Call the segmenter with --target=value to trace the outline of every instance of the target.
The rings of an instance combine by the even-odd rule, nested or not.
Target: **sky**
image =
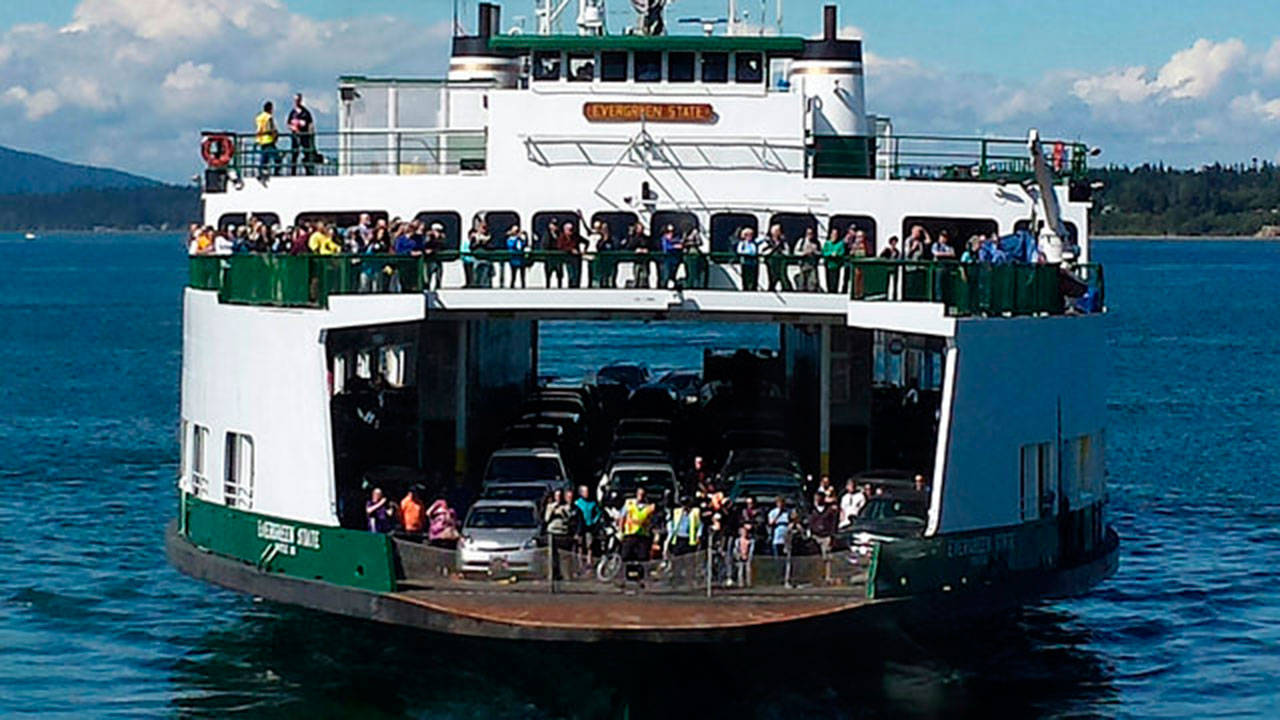
[[[1103,149],[1102,163],[1162,162],[1173,166],[1280,159],[1280,3],[1255,0],[1204,2],[1197,0],[984,0],[980,2],[838,0],[843,35],[864,39],[868,110],[892,118],[898,133],[1022,136],[1032,126],[1047,136],[1084,140]],[[0,0],[0,144],[181,183],[199,170],[198,143],[201,129],[245,129],[264,98],[286,107],[294,89],[305,92],[322,129],[334,126],[335,80],[340,73],[440,77],[446,70],[454,0]],[[811,36],[820,30],[822,1],[785,0],[783,32]],[[667,17],[678,33],[694,30],[678,18],[724,16],[723,0],[673,0]],[[503,26],[531,25],[533,0],[504,0]],[[610,28],[619,30],[632,22],[629,0],[608,0]],[[476,0],[457,1],[466,28],[474,26]],[[754,23],[760,20],[760,0],[738,0]],[[768,0],[768,24],[773,27],[774,0]]]

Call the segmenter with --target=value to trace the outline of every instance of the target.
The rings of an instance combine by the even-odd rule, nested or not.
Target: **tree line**
[[[201,217],[199,191],[193,187],[158,186],[154,187],[109,189],[82,189],[52,194],[24,194],[0,195],[0,230],[91,230],[97,228],[131,230],[141,227],[178,229]]]
[[[1230,165],[1215,164],[1192,170],[1171,168],[1158,164],[1146,164],[1135,167],[1109,167],[1090,170],[1090,180],[1102,182],[1102,188],[1095,192],[1091,225],[1093,234],[1124,235],[1254,235],[1266,226],[1280,226],[1280,166],[1270,162]]]

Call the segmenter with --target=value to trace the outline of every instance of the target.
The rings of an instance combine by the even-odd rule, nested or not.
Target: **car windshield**
[[[662,492],[674,488],[674,479],[670,471],[660,470],[620,470],[613,473],[613,482],[614,488],[626,493],[634,492],[635,488],[644,487],[647,493]]]
[[[492,457],[486,477],[488,480],[503,479],[542,480],[562,480],[559,463],[551,457],[513,456],[511,457]]]
[[[886,520],[906,518],[923,522],[928,514],[924,502],[913,501],[896,498],[872,498],[859,515],[859,520]]]
[[[473,508],[467,518],[464,527],[469,528],[497,528],[530,529],[538,527],[536,517],[532,508],[525,506],[492,506]]]
[[[499,485],[485,489],[482,494],[482,499],[505,500],[540,500],[548,493],[544,487],[535,485],[523,486],[503,486]]]

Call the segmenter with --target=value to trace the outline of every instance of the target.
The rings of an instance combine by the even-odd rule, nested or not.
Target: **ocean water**
[[[34,242],[0,234],[0,717],[402,717],[436,718],[681,717],[1278,717],[1280,712],[1280,353],[1276,337],[1280,304],[1280,242],[1100,242],[1095,255],[1106,264],[1110,308],[1109,469],[1113,520],[1125,542],[1119,574],[1087,597],[1029,609],[1012,621],[888,647],[753,648],[748,651],[563,649],[457,639],[406,631],[266,603],[197,583],[168,568],[162,552],[162,527],[173,514],[183,248],[172,235],[45,236]],[[558,326],[548,332],[541,351],[548,370],[569,374],[617,357],[641,358],[657,366],[696,364],[701,346],[770,345],[775,338],[765,330],[654,324],[599,335],[599,327]]]

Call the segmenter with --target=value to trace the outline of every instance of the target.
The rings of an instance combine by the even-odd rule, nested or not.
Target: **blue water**
[[[165,565],[161,545],[163,524],[174,514],[175,432],[185,257],[177,238],[165,236],[47,236],[32,242],[0,235],[0,716],[131,717],[623,717],[686,715],[754,717],[1278,717],[1280,709],[1280,350],[1275,339],[1280,295],[1280,244],[1256,242],[1105,242],[1095,253],[1106,265],[1113,369],[1108,446],[1113,518],[1124,540],[1120,573],[1088,597],[1029,610],[1015,622],[903,647],[816,646],[809,650],[622,655],[597,649],[552,650],[412,633],[265,603],[190,581]],[[653,366],[696,365],[702,347],[777,342],[768,330],[657,325],[599,334],[599,327],[556,326],[543,341],[544,368],[568,374],[618,357],[646,359]]]

